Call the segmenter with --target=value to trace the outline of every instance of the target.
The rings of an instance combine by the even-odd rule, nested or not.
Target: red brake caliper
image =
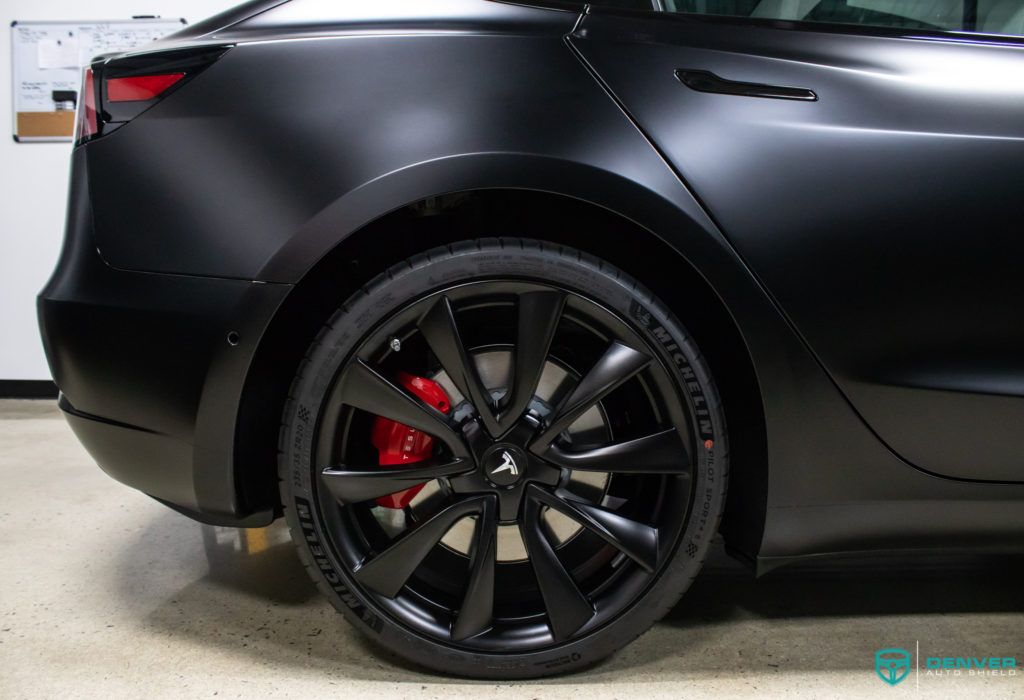
[[[427,460],[432,455],[434,439],[427,434],[398,422],[379,416],[374,421],[372,432],[372,443],[379,451],[379,465],[383,467],[398,466]],[[400,372],[397,380],[408,391],[426,403],[446,414],[451,410],[450,400],[440,385],[431,380]],[[422,489],[423,483],[400,492],[377,498],[377,505],[395,509],[404,509]]]

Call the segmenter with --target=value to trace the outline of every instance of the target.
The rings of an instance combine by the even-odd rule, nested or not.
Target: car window
[[[979,32],[997,34],[1024,35],[1024,0],[663,0],[665,9],[674,12],[707,15],[720,15],[772,20],[782,20],[831,23],[912,29]]]

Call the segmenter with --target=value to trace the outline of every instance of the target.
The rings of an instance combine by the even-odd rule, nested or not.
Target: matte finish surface
[[[262,331],[288,287],[209,278],[131,272],[113,269],[100,259],[95,247],[83,149],[75,151],[66,240],[56,272],[40,295],[39,312],[44,344],[55,380],[72,412],[72,425],[104,468],[153,496],[213,518],[244,518],[261,509],[269,518],[270,504],[246,505],[234,477],[233,456],[234,421],[248,363]],[[232,347],[226,340],[229,333],[238,333],[239,343]]]
[[[1024,334],[1014,300],[1024,297],[1024,282],[1016,264],[1024,255],[1019,206],[1024,178],[1024,84],[1017,78],[1024,63],[1024,46],[904,38],[859,36],[768,28],[690,23],[671,16],[631,19],[599,14],[587,18],[575,32],[574,42],[685,179],[875,431],[899,454],[922,469],[962,479],[1024,481]],[[820,99],[812,103],[747,99],[678,89],[671,76],[679,69],[707,71],[726,80],[810,88]]]
[[[832,552],[964,545],[1020,547],[1024,533],[1024,484],[1024,475],[1024,335],[1015,313],[1024,285],[1014,266],[1023,251],[1014,219],[1020,199],[1024,114],[1019,43],[1005,37],[999,45],[881,31],[810,31],[723,21],[690,21],[665,14],[532,8],[477,0],[364,4],[295,0],[250,4],[167,38],[156,49],[233,46],[213,65],[119,129],[75,151],[66,251],[41,297],[40,316],[51,366],[82,433],[107,434],[115,424],[185,446],[175,459],[131,461],[118,438],[84,438],[105,468],[135,486],[197,517],[239,524],[270,520],[278,503],[240,454],[254,437],[238,419],[244,407],[264,397],[252,363],[289,302],[336,247],[395,210],[445,194],[499,189],[547,192],[611,211],[666,243],[682,272],[704,279],[734,321],[760,388],[766,435],[767,488],[745,502],[743,517],[725,525],[728,543],[767,568],[795,557]],[[729,83],[812,90],[817,102],[694,90],[675,77],[678,70],[708,72]],[[631,240],[621,235],[622,256],[630,256]]]

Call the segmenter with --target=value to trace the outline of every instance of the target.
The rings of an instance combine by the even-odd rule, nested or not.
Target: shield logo
[[[899,647],[877,650],[875,657],[876,661],[876,673],[884,682],[894,686],[906,679],[910,672],[911,660],[911,653]]]

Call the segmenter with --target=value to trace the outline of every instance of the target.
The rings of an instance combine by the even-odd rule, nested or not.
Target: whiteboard
[[[75,107],[82,78],[82,70],[97,55],[122,52],[138,48],[180,29],[186,23],[184,19],[141,18],[131,20],[97,21],[14,21],[11,26],[13,106],[13,138],[19,142],[46,141],[70,141],[74,137]]]

